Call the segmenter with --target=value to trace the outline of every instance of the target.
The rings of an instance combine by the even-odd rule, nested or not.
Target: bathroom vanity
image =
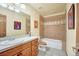
[[[0,45],[0,48],[2,48],[4,49],[0,49],[0,56],[34,56],[38,55],[38,38],[33,38],[35,37],[31,38],[28,38],[27,40],[27,37],[25,41],[25,39],[22,39],[23,40],[17,43],[18,44],[10,45],[12,44],[8,45]],[[17,40],[22,40],[20,39],[22,38],[18,38]],[[6,48],[4,48],[4,47],[5,47]]]

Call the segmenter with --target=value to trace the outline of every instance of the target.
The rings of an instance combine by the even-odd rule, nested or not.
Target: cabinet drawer
[[[29,43],[24,43],[26,44],[22,45],[22,49],[25,49],[30,48],[31,50],[31,42],[27,42]]]
[[[8,50],[1,53],[0,52],[0,56],[13,56],[14,55],[22,50],[22,46],[19,46]]]
[[[38,39],[36,39],[32,41],[32,45],[38,45]]]

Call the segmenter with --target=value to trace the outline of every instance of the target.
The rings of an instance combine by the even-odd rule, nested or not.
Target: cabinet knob
[[[20,51],[17,55],[17,56],[21,56],[22,54]]]

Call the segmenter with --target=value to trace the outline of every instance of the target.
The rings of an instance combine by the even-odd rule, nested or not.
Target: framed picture
[[[35,20],[34,23],[34,28],[38,28],[38,21]]]
[[[20,30],[21,28],[21,22],[15,21],[14,22],[14,29],[16,30]]]
[[[68,12],[68,29],[74,29],[75,27],[75,8],[74,4],[72,4]]]

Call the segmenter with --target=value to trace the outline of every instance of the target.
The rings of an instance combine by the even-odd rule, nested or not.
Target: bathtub
[[[53,39],[45,38],[40,39],[48,44],[46,45],[49,47],[58,49],[62,49],[62,41],[60,40]]]

